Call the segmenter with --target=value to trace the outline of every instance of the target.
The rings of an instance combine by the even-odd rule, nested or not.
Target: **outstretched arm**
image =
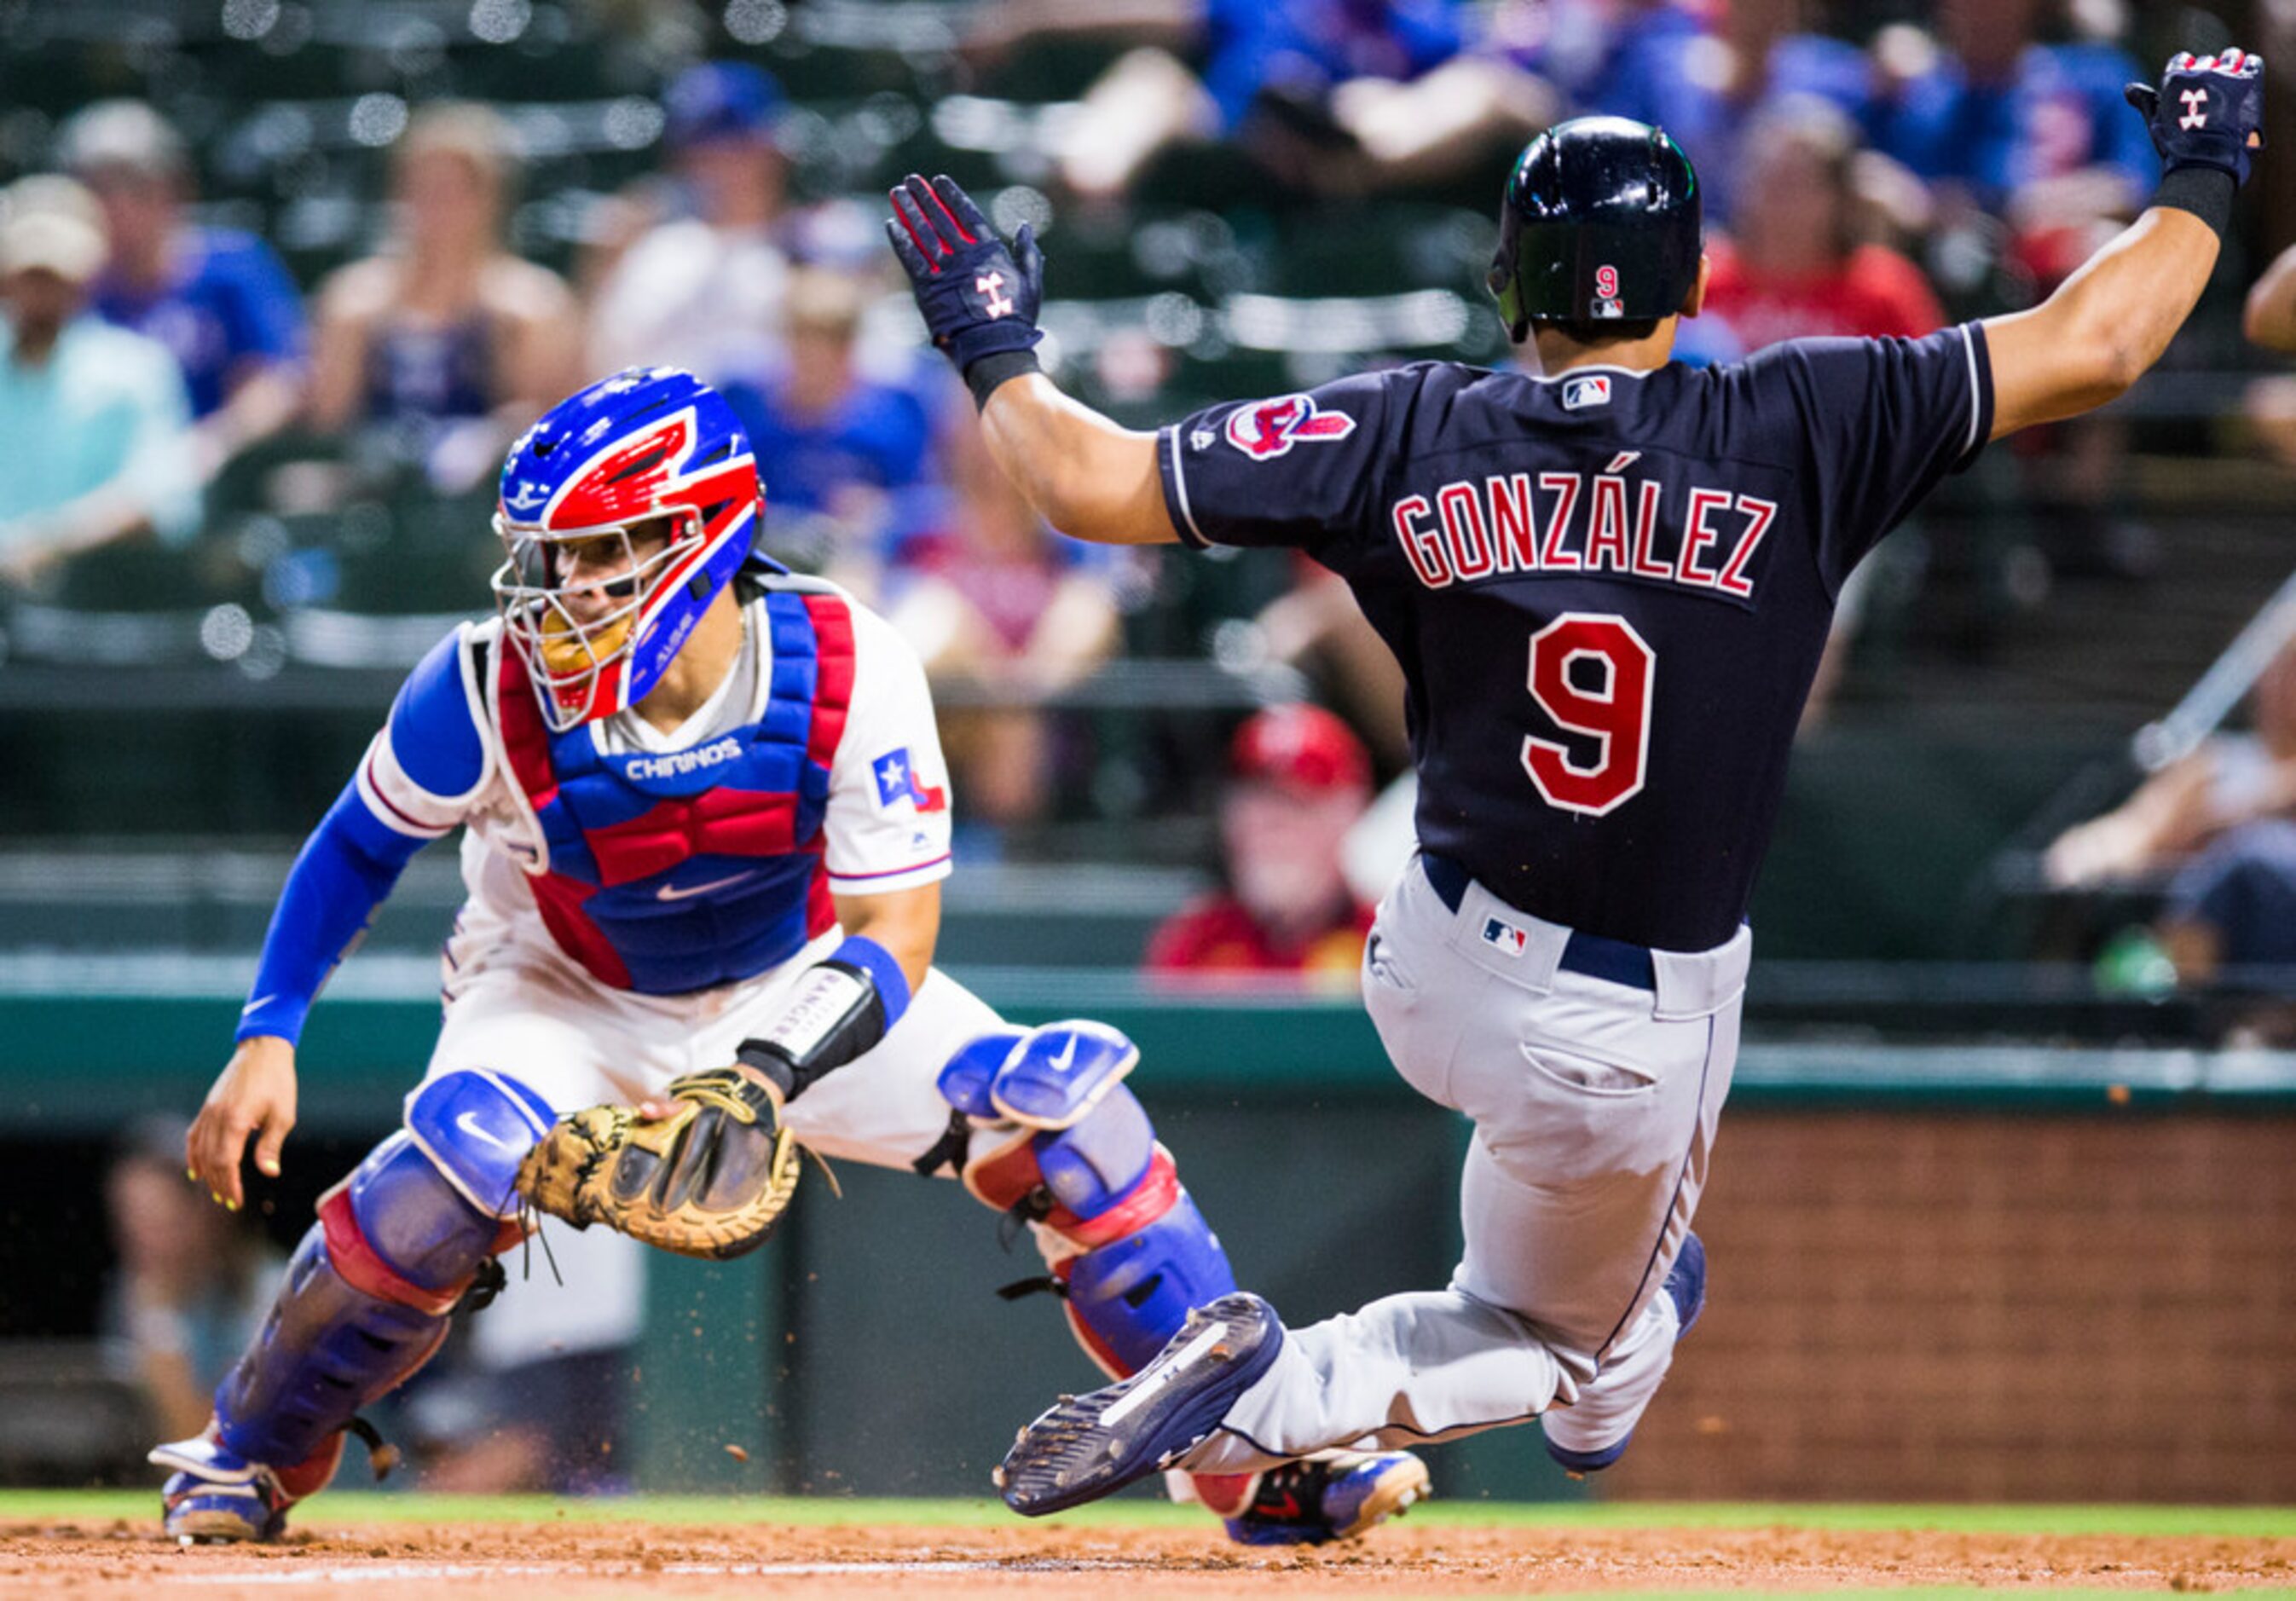
[[[2260,147],[2262,62],[2233,49],[2216,57],[2171,59],[2159,92],[2132,85],[2130,99],[2144,115],[2168,168],[2153,205],[2037,308],[1984,324],[1996,402],[1992,437],[2090,411],[2119,397],[2157,362],[2197,302],[2215,267],[2234,190],[2247,175],[2251,151]]]

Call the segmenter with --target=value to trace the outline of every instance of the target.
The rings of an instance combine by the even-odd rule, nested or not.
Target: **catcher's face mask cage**
[[[508,558],[492,581],[507,641],[529,667],[546,724],[556,733],[625,710],[644,699],[747,555],[758,522],[761,492],[748,440],[732,410],[715,390],[678,368],[631,369],[584,390],[549,411],[513,446],[504,466],[495,525]]]
[[[538,686],[545,719],[555,733],[624,708],[630,677],[627,666],[644,630],[642,624],[663,575],[701,543],[704,534],[699,509],[681,506],[639,524],[557,530],[512,523],[498,513],[493,522],[508,557],[493,576],[492,587],[507,640],[522,656]]]

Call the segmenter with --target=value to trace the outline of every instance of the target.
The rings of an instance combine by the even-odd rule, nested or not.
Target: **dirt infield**
[[[354,1595],[381,1600],[467,1593],[498,1601],[529,1597],[898,1597],[904,1601],[1038,1596],[1102,1601],[1199,1597],[1469,1596],[1603,1591],[1888,1589],[1914,1587],[2196,1591],[2296,1585],[2296,1539],[2250,1537],[1977,1532],[1810,1528],[1490,1527],[1407,1521],[1338,1551],[1251,1553],[1226,1545],[1210,1529],[1065,1526],[670,1527],[636,1523],[331,1524],[316,1508],[310,1525],[277,1548],[177,1548],[141,1518],[0,1524],[0,1595],[67,1594],[78,1597]]]

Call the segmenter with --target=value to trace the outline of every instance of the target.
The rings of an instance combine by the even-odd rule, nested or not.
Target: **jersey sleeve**
[[[1817,489],[1817,562],[1830,594],[1837,594],[1854,566],[1947,475],[1967,467],[1990,436],[1994,391],[1983,328],[1971,322],[1916,340],[1809,340],[1787,342],[1759,355],[1743,368],[1759,409],[1768,411],[1769,392],[1782,391],[1803,441],[1804,466]]]
[[[856,661],[854,686],[848,719],[832,765],[831,789],[825,816],[826,866],[832,892],[844,895],[889,893],[935,883],[951,872],[951,791],[924,671],[914,653],[889,623],[864,607],[853,603]]]
[[[1216,405],[1161,430],[1156,441],[1167,510],[1183,541],[1191,546],[1288,546],[1320,555],[1370,527],[1393,453],[1387,445],[1400,375],[1393,371],[1354,375],[1316,390],[1260,400]]]
[[[399,690],[384,728],[372,741],[355,777],[353,790],[374,820],[390,832],[420,842],[442,837],[477,811],[495,769],[488,743],[482,735],[483,704],[463,627],[444,637],[420,662]]]

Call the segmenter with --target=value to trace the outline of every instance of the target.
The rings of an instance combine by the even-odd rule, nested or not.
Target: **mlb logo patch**
[[[1568,379],[1562,389],[1562,405],[1564,409],[1573,411],[1594,406],[1608,404],[1611,398],[1611,378],[1604,374],[1587,374]]]
[[[1522,957],[1527,948],[1527,932],[1496,917],[1488,917],[1481,932],[1481,940],[1511,957]]]
[[[925,784],[917,774],[907,747],[900,747],[880,756],[872,763],[879,809],[890,810],[903,800],[910,801],[917,813],[934,813],[947,809],[947,790]]]

